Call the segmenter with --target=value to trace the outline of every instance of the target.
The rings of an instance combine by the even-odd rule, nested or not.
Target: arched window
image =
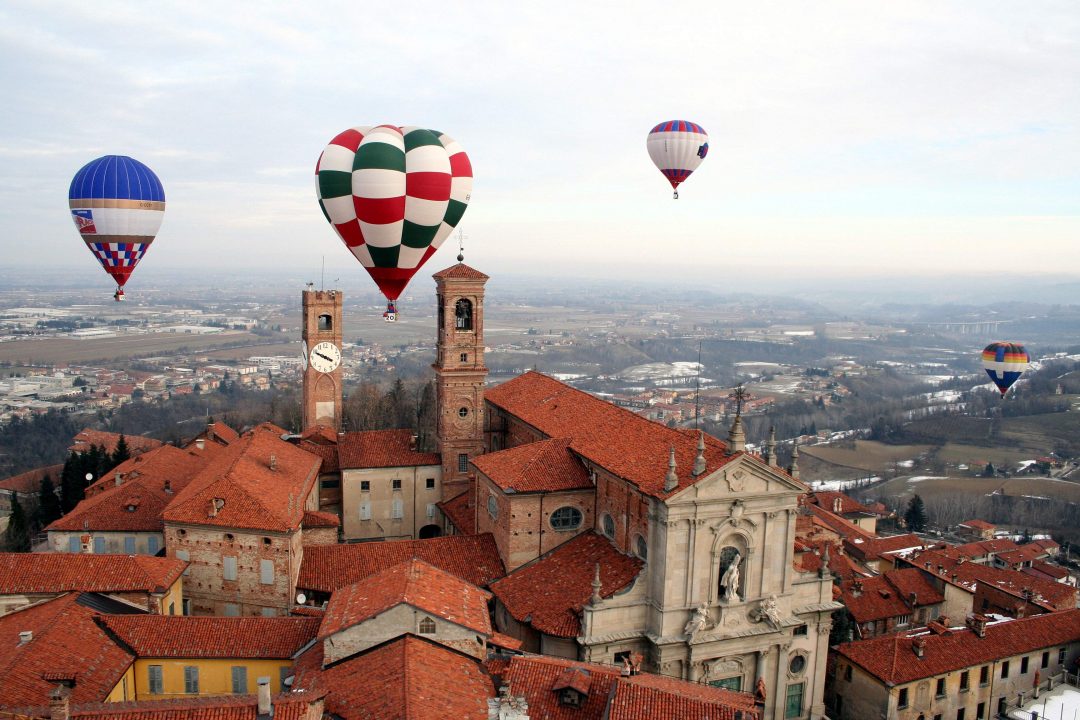
[[[551,527],[556,530],[570,530],[578,528],[582,524],[583,516],[580,510],[570,506],[566,506],[558,509],[551,513],[549,520]]]
[[[496,497],[490,494],[487,503],[487,509],[490,515],[493,519],[498,517],[498,505]]]
[[[637,556],[643,560],[647,560],[647,544],[643,536],[637,534],[635,541],[634,551]]]
[[[430,635],[436,633],[436,625],[433,619],[429,617],[424,617],[419,623],[418,629],[420,634],[426,634]]]
[[[464,330],[468,331],[473,329],[473,307],[471,301],[463,298],[458,300],[455,305],[455,328],[458,330]]]
[[[318,316],[318,331],[331,331],[333,328],[332,316],[328,314],[322,314]]]
[[[613,519],[610,514],[604,513],[602,517],[602,530],[603,534],[610,538],[614,538],[615,532],[615,524]]]

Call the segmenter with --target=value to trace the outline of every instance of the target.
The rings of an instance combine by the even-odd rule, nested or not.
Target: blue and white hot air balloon
[[[91,161],[76,173],[69,188],[69,208],[76,227],[86,245],[118,285],[114,297],[118,302],[124,298],[123,287],[157,234],[164,216],[165,198],[162,184],[154,172],[141,162],[127,156],[107,155]]]

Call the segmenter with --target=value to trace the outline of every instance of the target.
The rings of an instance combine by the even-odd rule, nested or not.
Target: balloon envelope
[[[396,300],[417,270],[430,258],[459,223],[470,200],[473,174],[470,162],[461,145],[445,134],[420,128],[383,125],[375,127],[356,127],[338,134],[323,151],[316,166],[316,191],[323,213],[353,255],[362,263],[388,300]]]
[[[121,289],[157,235],[164,215],[165,197],[162,184],[156,175],[144,164],[128,156],[108,155],[93,160],[76,173],[69,188],[69,208],[76,227],[86,245]]]
[[[993,342],[982,351],[982,365],[991,379],[998,388],[1003,398],[1009,389],[1029,367],[1030,360],[1029,355],[1023,346],[1019,344],[1003,342]]]
[[[701,163],[709,149],[707,132],[699,125],[685,120],[672,120],[660,123],[651,130],[647,138],[647,149],[653,162],[669,181],[677,196],[677,188]]]

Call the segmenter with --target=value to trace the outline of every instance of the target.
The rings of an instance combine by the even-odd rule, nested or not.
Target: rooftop
[[[415,448],[414,436],[411,430],[376,430],[344,433],[338,437],[337,446],[340,467],[344,469],[366,468],[434,466],[441,465],[438,454],[418,452]]]
[[[116,445],[122,435],[131,454],[137,454],[163,445],[163,441],[137,435],[125,435],[121,433],[106,432],[90,428],[86,428],[75,435],[70,450],[76,452],[88,451],[92,445],[101,447],[111,454],[115,452]]]
[[[170,558],[160,558],[143,555],[105,555],[58,553],[0,553],[0,595],[21,594],[56,593],[79,591],[108,593],[131,592],[162,593],[174,584],[187,566],[186,562]]]
[[[590,489],[594,487],[584,466],[570,448],[571,441],[567,439],[548,439],[478,456],[472,461],[476,468],[504,491],[518,493],[563,491],[567,490]]]
[[[0,480],[0,490],[4,490],[26,494],[37,494],[40,490],[41,484],[45,477],[49,477],[55,488],[59,486],[60,478],[64,465],[60,464],[34,469]]]
[[[98,622],[140,658],[289,658],[316,636],[321,621],[317,618],[295,617],[203,617],[160,615],[129,615],[125,616],[101,616]]]

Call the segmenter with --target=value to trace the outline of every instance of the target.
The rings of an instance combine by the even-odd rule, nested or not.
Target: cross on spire
[[[730,398],[736,401],[736,415],[741,415],[743,404],[745,400],[749,399],[749,393],[745,390],[744,386],[740,383],[729,395]]]

